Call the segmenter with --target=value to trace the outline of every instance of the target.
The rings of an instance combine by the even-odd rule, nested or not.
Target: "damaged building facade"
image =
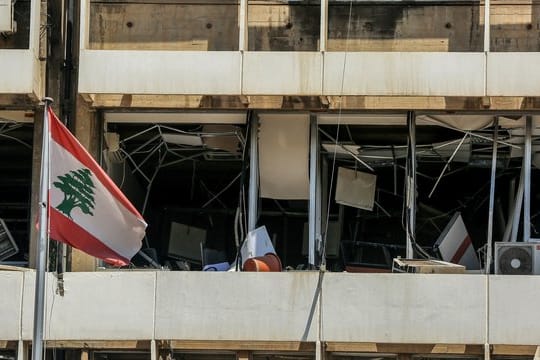
[[[0,268],[22,267],[25,271],[0,270],[0,358],[27,358],[32,339],[38,197],[44,95],[53,97],[56,112],[149,222],[141,251],[126,269],[112,269],[78,250],[50,242],[45,319],[46,356],[83,359],[273,359],[434,358],[496,359],[540,357],[540,313],[534,302],[540,295],[540,191],[538,184],[540,117],[540,4],[534,0],[446,0],[440,1],[294,0],[0,0]],[[241,247],[249,233],[262,227],[278,258],[280,272],[220,271],[211,270],[242,270]]]

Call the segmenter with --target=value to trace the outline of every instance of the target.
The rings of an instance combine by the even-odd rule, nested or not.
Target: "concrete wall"
[[[162,4],[124,4],[92,3],[90,10],[90,20],[89,49],[135,49],[154,50],[229,51],[238,49],[238,5],[225,2],[224,4],[176,4],[172,3]]]
[[[378,3],[354,2],[351,13],[351,25],[348,29],[349,11],[348,3],[330,1],[328,11],[328,51],[390,51],[481,52],[483,48],[483,7],[477,2],[414,3],[405,5],[398,2],[385,4]],[[204,51],[209,50],[230,51],[238,49],[239,28],[238,23],[239,6],[237,2],[232,0],[218,2],[206,1],[198,3],[186,1],[167,1],[161,4],[134,0],[125,2],[93,1],[90,10],[90,49],[124,49]],[[248,12],[248,51],[315,51],[319,50],[320,30],[320,1],[298,2],[249,1]],[[540,6],[535,2],[512,0],[502,0],[491,4],[491,51],[540,51]]]
[[[467,52],[483,50],[483,9],[476,1],[468,4],[452,4],[444,3],[433,5],[415,3],[404,5],[396,3],[386,5],[365,3],[357,3],[352,7],[351,16],[351,26],[348,30],[349,7],[347,3],[330,3],[329,8],[328,37],[328,51],[397,51],[408,51]]]
[[[64,279],[65,295],[61,296],[56,292],[57,282],[53,275],[48,275],[45,337],[51,340],[201,340],[314,342],[318,340],[330,342],[436,344],[484,344],[533,345],[540,343],[540,313],[534,301],[540,296],[540,276],[490,276],[490,299],[486,301],[486,277],[481,275],[459,275],[365,274],[298,272],[264,274],[248,273],[231,273],[121,271],[117,272],[67,273]],[[0,287],[4,290],[0,295],[0,340],[31,340],[33,323],[34,272],[0,272]]]
[[[490,11],[491,51],[506,52],[516,51],[517,52],[536,52],[540,51],[540,4],[536,1],[531,1],[505,0],[492,7]]]
[[[306,5],[298,4],[277,4],[271,1],[266,3],[259,1],[251,1],[248,8],[248,49],[252,51],[316,51],[319,49],[320,19],[320,5],[315,3]]]

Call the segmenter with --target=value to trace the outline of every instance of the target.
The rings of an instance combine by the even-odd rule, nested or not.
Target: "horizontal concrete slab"
[[[427,52],[326,52],[324,58],[324,82],[323,89],[324,95],[398,95],[421,96],[484,96],[484,76],[485,70],[483,53]]]
[[[157,277],[156,310],[156,339],[215,340],[258,340],[281,341],[315,341],[318,321],[317,297],[318,281],[318,273],[312,272],[278,273],[219,273],[197,272],[161,272]]]
[[[322,306],[322,339],[326,341],[355,342],[416,343],[483,344],[485,335],[485,320],[486,302],[485,277],[472,275],[408,274],[372,274],[368,275],[337,273],[329,273],[324,276]]]
[[[47,290],[45,320],[45,337],[49,340],[73,340],[94,339],[121,340],[152,339],[153,331],[155,272],[120,272],[65,273],[64,277],[65,296],[56,293],[57,285],[56,279],[52,274],[48,274],[46,286]],[[33,319],[33,311],[35,275],[28,272],[25,276],[24,303],[22,337],[26,340],[32,339]]]
[[[317,340],[317,328],[321,326],[320,340],[337,343],[484,344],[486,340],[486,277],[481,275],[402,274],[369,274],[325,273],[321,280],[318,272],[259,273],[232,273],[119,271],[115,272],[67,273],[64,279],[65,295],[56,294],[57,282],[53,275],[48,273],[46,288],[45,334],[47,339],[59,341],[70,340],[146,340],[157,339],[187,341],[260,341],[313,342]],[[489,344],[536,345],[540,343],[539,311],[534,301],[540,297],[540,276],[495,276],[490,276],[489,291]],[[0,320],[0,340],[32,340],[35,274],[1,271],[0,276]],[[319,318],[319,293],[322,300]]]
[[[485,55],[481,53],[430,52],[275,52],[175,51],[101,50],[80,50],[79,92],[93,94],[126,94],[241,95],[295,95],[299,96],[338,95],[362,95],[385,96],[389,95],[420,96],[485,96]]]
[[[241,93],[240,88],[241,52],[207,52],[169,51],[99,50],[81,50],[79,61],[79,93],[160,94],[191,94],[196,95],[213,94],[217,95],[228,94],[232,95]]]

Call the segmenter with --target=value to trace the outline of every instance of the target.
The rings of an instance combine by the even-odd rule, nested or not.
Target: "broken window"
[[[0,112],[0,167],[2,176],[0,178],[0,261],[16,265],[26,265],[28,261],[30,230],[30,199],[32,176],[33,124],[26,122],[16,122],[14,117],[24,116],[24,112]]]
[[[345,114],[269,113],[228,114],[237,118],[233,122],[184,120],[192,117],[217,119],[224,114],[182,113],[183,122],[153,123],[129,122],[129,114],[122,114],[124,121],[117,121],[109,114],[105,162],[108,172],[145,216],[149,226],[143,246],[146,260],[137,256],[133,262],[144,267],[150,257],[157,266],[163,265],[176,270],[214,270],[226,270],[232,267],[247,234],[250,207],[255,215],[255,227],[264,226],[269,245],[277,253],[283,269],[307,269],[324,264],[332,271],[369,272],[390,272],[394,258],[440,259],[465,266],[469,270],[480,270],[484,265],[489,223],[491,168],[494,144],[494,116],[418,114],[415,119],[415,130],[408,126],[406,114]],[[518,206],[524,142],[524,117],[499,117],[496,159],[496,189],[493,207],[493,241],[522,240],[523,217]],[[533,200],[531,204],[531,239],[537,237],[538,214],[540,210]],[[249,192],[253,163],[257,174],[256,201],[250,205]],[[257,153],[251,154],[251,123],[256,116]],[[537,191],[534,180],[538,175],[533,168],[532,195]],[[318,146],[313,147],[313,128],[318,136]],[[316,171],[310,167],[311,160],[319,158]],[[312,188],[311,176],[317,176],[317,186]],[[314,216],[309,212],[313,200],[316,211]],[[416,178],[412,184],[413,155]],[[533,145],[533,166],[538,161]],[[309,257],[314,250],[316,260]]]

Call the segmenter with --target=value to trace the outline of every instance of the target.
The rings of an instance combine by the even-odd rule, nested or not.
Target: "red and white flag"
[[[49,174],[50,182],[49,187],[50,191],[49,208],[50,238],[70,245],[115,266],[129,265],[130,260],[140,249],[147,225],[141,215],[99,165],[49,108],[48,114],[50,135],[49,139],[50,169]]]

